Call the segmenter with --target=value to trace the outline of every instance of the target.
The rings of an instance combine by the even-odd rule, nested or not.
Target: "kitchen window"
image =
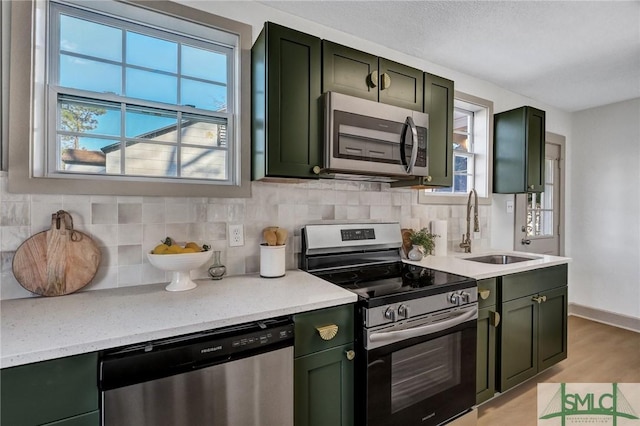
[[[474,187],[481,198],[488,200],[490,184],[490,157],[493,102],[459,92],[456,92],[454,102],[453,147],[453,186],[426,189],[420,192],[419,201],[426,203],[447,204],[466,203],[468,193]]]
[[[48,186],[44,181],[54,181],[58,193],[108,193],[130,195],[172,195],[249,196],[249,98],[243,95],[242,82],[248,80],[249,66],[242,66],[242,58],[247,61],[251,42],[250,26],[167,2],[141,6],[117,2],[65,2],[34,2],[36,41],[34,51],[32,118],[34,124],[31,178],[36,178],[39,187]],[[9,181],[12,186],[12,172],[17,166],[9,165]]]

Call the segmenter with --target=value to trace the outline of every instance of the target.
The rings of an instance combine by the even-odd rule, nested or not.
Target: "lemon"
[[[167,248],[167,253],[170,254],[176,254],[181,253],[183,249],[179,245],[175,244],[172,245]]]
[[[185,249],[188,248],[193,249],[193,252],[198,252],[202,251],[202,247],[197,244],[198,243],[193,242],[189,242],[185,245]]]
[[[169,248],[169,246],[163,243],[158,245],[152,250],[152,254],[165,254]]]

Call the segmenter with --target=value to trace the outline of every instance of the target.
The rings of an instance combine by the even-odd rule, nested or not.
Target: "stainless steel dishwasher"
[[[293,322],[287,317],[234,326],[222,329],[133,345],[102,352],[100,364],[101,414],[103,426],[273,426],[293,426]]]

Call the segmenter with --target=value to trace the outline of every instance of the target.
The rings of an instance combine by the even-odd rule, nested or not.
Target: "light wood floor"
[[[568,358],[526,382],[496,397],[480,406],[478,410],[478,426],[537,426],[537,383],[640,383],[640,333],[614,327],[570,315],[568,323]]]

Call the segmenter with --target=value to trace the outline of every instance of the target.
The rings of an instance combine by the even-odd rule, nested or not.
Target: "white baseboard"
[[[609,325],[630,330],[636,332],[640,333],[640,318],[633,317],[608,311],[585,306],[573,303],[569,303],[568,310],[569,315],[573,315]]]

